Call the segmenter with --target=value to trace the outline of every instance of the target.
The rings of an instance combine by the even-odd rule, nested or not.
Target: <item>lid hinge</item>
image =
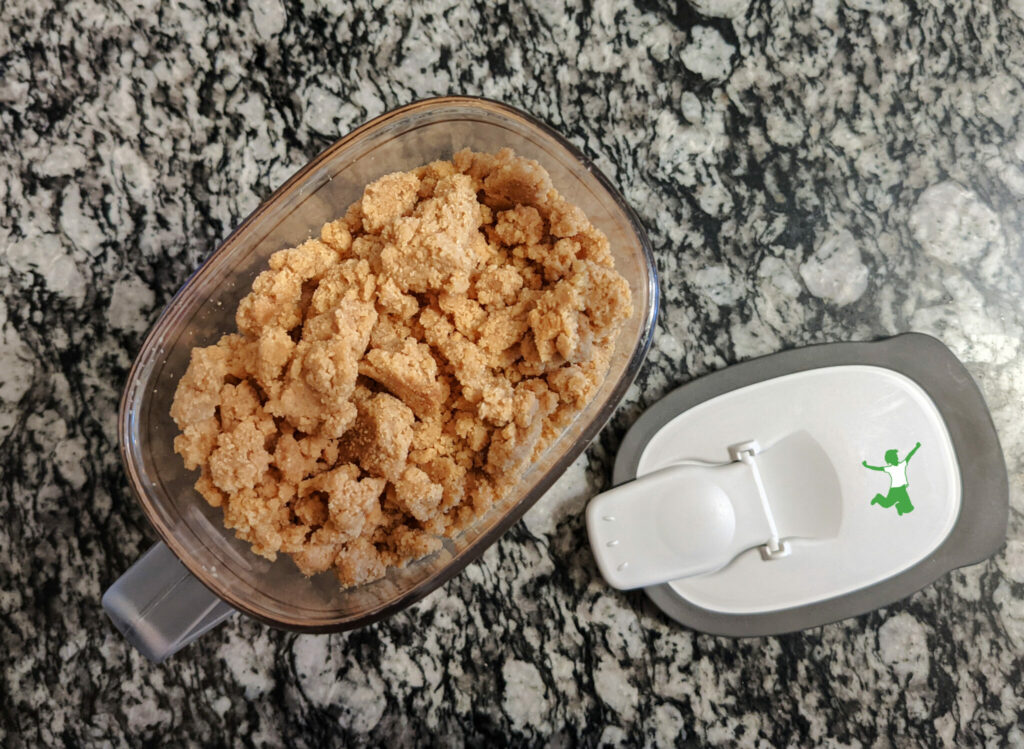
[[[761,447],[755,439],[728,447],[729,452],[734,461],[742,462],[750,468],[763,511],[769,530],[770,536],[767,542],[759,547],[759,551],[764,562],[788,556],[791,552],[791,548],[788,542],[780,540],[775,520],[755,457],[761,452]]]

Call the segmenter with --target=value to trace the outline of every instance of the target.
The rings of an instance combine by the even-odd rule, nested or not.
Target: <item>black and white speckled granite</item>
[[[816,0],[810,4],[645,0],[632,5],[534,3],[512,9],[434,1],[414,5],[265,0],[246,3],[0,1],[0,692],[0,745],[168,742],[266,745],[577,743],[887,746],[1021,744],[1024,709],[1024,440],[1022,428],[1024,295],[1024,2],[904,3],[886,0]],[[603,436],[529,516],[454,582],[390,621],[342,636],[295,636],[238,617],[162,666],[151,666],[125,645],[98,607],[100,594],[155,537],[126,489],[114,444],[118,392],[145,330],[193,268],[273,188],[341,133],[398,104],[453,91],[486,95],[535,112],[592,155],[644,217],[657,253],[665,298],[656,341],[638,385]],[[600,582],[586,544],[581,512],[587,498],[607,482],[611,457],[625,429],[643,408],[683,381],[745,358],[809,342],[882,336],[908,329],[936,334],[966,361],[989,400],[1012,474],[1009,542],[993,561],[960,571],[891,608],[797,635],[741,641],[698,635],[669,623],[638,594],[618,594]]]

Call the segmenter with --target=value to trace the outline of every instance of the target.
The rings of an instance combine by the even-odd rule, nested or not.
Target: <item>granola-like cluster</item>
[[[380,579],[388,569],[429,554],[479,516],[514,485],[520,473],[594,395],[605,377],[619,327],[632,311],[628,284],[615,270],[606,237],[555,191],[543,167],[504,149],[494,155],[464,151],[412,171],[387,175],[370,185],[342,219],[324,225],[319,238],[273,254],[236,312],[237,334],[224,335],[216,345],[194,349],[170,411],[181,432],[173,444],[189,470],[201,469],[196,488],[211,505],[223,508],[225,524],[266,558],[287,552],[307,576],[333,568],[344,586]]]

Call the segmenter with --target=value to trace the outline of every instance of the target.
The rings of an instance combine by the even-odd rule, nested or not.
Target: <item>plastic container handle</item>
[[[102,606],[114,624],[126,639],[150,661],[160,663],[236,612],[234,608],[212,593],[193,576],[166,545],[161,542],[154,545],[117,580],[103,595]]]

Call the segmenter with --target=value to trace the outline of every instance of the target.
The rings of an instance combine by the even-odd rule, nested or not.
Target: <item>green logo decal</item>
[[[887,465],[881,466],[871,466],[865,461],[861,461],[864,467],[874,471],[879,471],[887,473],[890,479],[890,487],[887,495],[876,494],[871,501],[872,505],[879,505],[884,508],[895,507],[900,516],[912,512],[914,508],[910,500],[907,490],[909,483],[907,476],[907,467],[910,459],[922,445],[919,441],[907,454],[901,462],[898,458],[898,453],[896,449],[887,450],[884,457]]]

